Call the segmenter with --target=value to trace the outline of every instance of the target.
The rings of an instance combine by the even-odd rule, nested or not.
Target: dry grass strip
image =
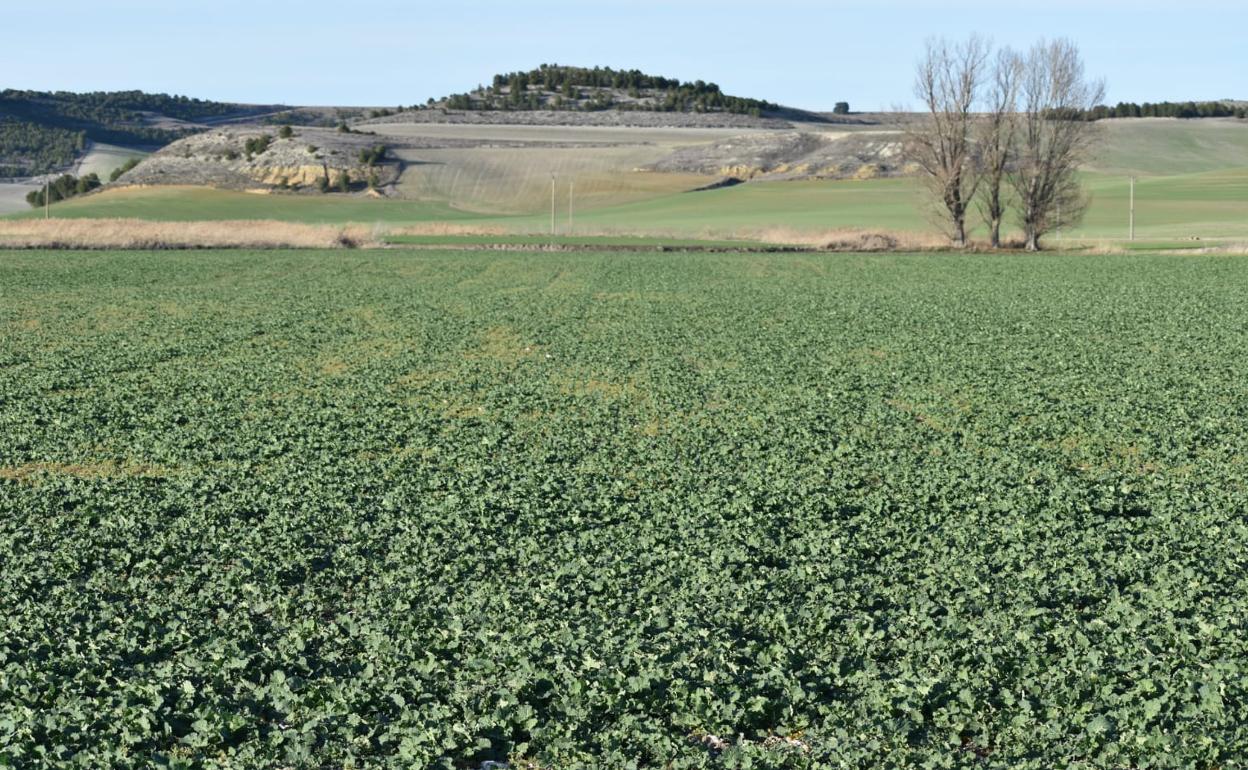
[[[370,227],[356,225],[332,226],[261,220],[227,221],[164,222],[129,219],[63,219],[33,220],[0,221],[0,247],[13,248],[80,249],[124,249],[147,250],[211,248],[352,248],[378,245]]]

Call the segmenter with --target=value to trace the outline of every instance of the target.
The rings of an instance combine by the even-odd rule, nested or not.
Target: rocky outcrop
[[[371,157],[378,146],[386,146],[387,138],[364,133],[344,133],[329,129],[297,128],[290,137],[281,138],[277,128],[244,126],[213,129],[175,142],[149,157],[118,180],[121,185],[199,185],[253,191],[272,189],[319,191],[322,178],[336,188],[345,173],[353,184],[364,185],[371,176],[380,188],[398,180],[402,170],[402,162],[388,153],[375,160]]]

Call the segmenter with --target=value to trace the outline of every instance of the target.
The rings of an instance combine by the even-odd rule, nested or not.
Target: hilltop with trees
[[[647,74],[637,70],[617,70],[607,67],[590,68],[544,64],[536,69],[495,75],[488,87],[483,85],[472,91],[448,96],[440,100],[429,100],[425,107],[440,107],[452,110],[505,110],[526,111],[549,110],[580,111],[631,110],[666,112],[730,113],[758,117],[778,110],[780,106],[764,100],[726,95],[716,83],[697,80],[691,82]]]

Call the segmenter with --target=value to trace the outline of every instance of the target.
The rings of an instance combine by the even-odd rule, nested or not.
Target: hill
[[[444,97],[441,101],[430,100],[428,105],[457,110],[557,110],[578,111],[633,110],[667,112],[724,112],[761,117],[764,113],[779,110],[778,105],[758,99],[725,95],[718,85],[700,80],[689,82],[644,73],[638,70],[618,70],[600,67],[589,68],[544,64],[534,70],[495,75],[489,87],[481,86],[473,91]]]
[[[66,168],[84,155],[93,143],[154,149],[201,130],[212,122],[268,113],[281,108],[272,106],[244,105],[137,91],[79,93],[29,91],[9,89],[0,92],[0,177],[26,177]]]
[[[635,125],[645,127],[693,126],[702,127],[730,126],[787,127],[775,124],[749,123],[749,119],[778,121],[837,122],[852,120],[842,115],[832,117],[784,106],[762,99],[725,94],[718,84],[701,80],[688,81],[645,73],[636,69],[618,70],[607,67],[584,67],[544,64],[535,69],[494,75],[489,86],[481,85],[470,91],[430,99],[424,104],[394,113],[388,110],[369,116],[384,122],[441,122],[486,123],[515,122],[532,125]],[[655,115],[719,116],[718,120],[660,118]],[[607,114],[615,117],[603,120],[591,116]],[[741,119],[734,121],[723,120],[730,115]],[[492,113],[494,118],[481,117]]]

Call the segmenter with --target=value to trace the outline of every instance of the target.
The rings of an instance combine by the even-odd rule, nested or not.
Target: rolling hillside
[[[900,155],[900,133],[887,116],[865,116],[859,124],[781,119],[782,109],[765,101],[724,96],[717,86],[610,70],[549,67],[505,76],[459,100],[449,97],[425,108],[400,111],[251,107],[132,93],[79,96],[5,91],[0,109],[27,116],[40,115],[75,159],[74,170],[107,178],[109,170],[142,153],[132,144],[105,142],[106,137],[174,139],[104,191],[55,205],[55,216],[130,216],[159,219],[260,217],[306,221],[361,221],[410,222],[461,218],[530,231],[548,230],[553,186],[558,225],[618,231],[719,232],[766,226],[805,228],[851,227],[922,231],[932,228]],[[1232,118],[1182,119],[1102,119],[1100,151],[1084,172],[1094,201],[1083,226],[1064,235],[1110,239],[1125,234],[1127,177],[1137,175],[1137,232],[1143,237],[1179,238],[1248,236],[1248,122]],[[20,213],[28,186],[0,188],[0,213]],[[282,136],[274,122],[294,122],[293,135]]]
[[[1155,119],[1117,119],[1099,122],[1103,135],[1101,149],[1092,165],[1094,170],[1106,173],[1152,175],[1186,174],[1237,168],[1248,168],[1248,121],[1226,118],[1195,120]]]
[[[150,94],[139,91],[80,93],[8,90],[0,91],[0,177],[25,177],[69,168],[96,144],[151,150],[203,129],[205,125],[217,121],[267,113],[279,108],[268,106],[231,104],[164,94]]]

